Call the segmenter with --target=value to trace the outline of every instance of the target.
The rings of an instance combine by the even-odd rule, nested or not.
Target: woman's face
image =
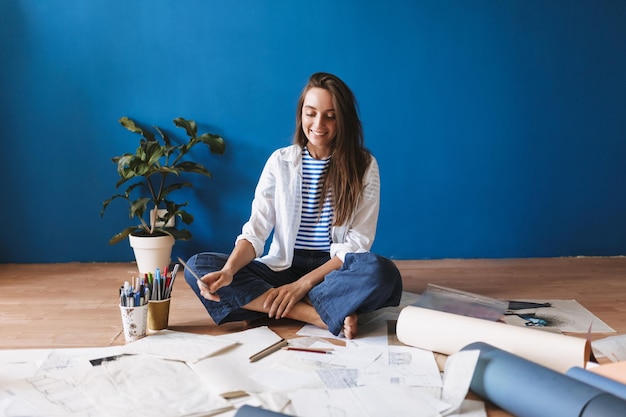
[[[311,156],[317,159],[322,159],[330,156],[331,148],[331,142],[335,139],[336,133],[336,116],[331,93],[327,90],[317,87],[313,87],[306,92],[302,109],[302,128],[304,133],[308,140],[307,147]]]

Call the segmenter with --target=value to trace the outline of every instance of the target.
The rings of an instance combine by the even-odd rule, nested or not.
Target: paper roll
[[[610,417],[622,415],[626,407],[626,401],[607,393],[602,390],[537,364],[484,343],[477,342],[466,346],[462,350],[478,350],[480,354],[470,386],[471,391],[482,398],[519,417]]]
[[[398,340],[407,345],[449,355],[457,352],[469,344],[476,342],[484,342],[501,349],[562,373],[575,366],[584,368],[590,355],[590,343],[582,338],[553,333],[458,315],[414,306],[406,306],[400,313],[397,323],[396,332]]]
[[[626,385],[606,377],[602,376],[579,367],[573,367],[566,372],[566,375],[572,378],[593,386],[622,399],[626,400]]]
[[[244,405],[239,408],[234,417],[289,417],[289,415],[284,414],[268,410],[258,407],[248,405]]]

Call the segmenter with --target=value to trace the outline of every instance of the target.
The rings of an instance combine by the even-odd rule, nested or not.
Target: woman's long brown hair
[[[356,100],[351,90],[342,80],[331,74],[319,72],[312,75],[300,96],[296,114],[296,131],[294,137],[294,143],[304,147],[308,141],[302,127],[302,110],[305,96],[309,89],[316,87],[328,90],[332,96],[336,119],[336,136],[331,143],[331,159],[322,190],[322,197],[331,189],[333,199],[334,211],[334,225],[342,225],[348,222],[357,204],[364,187],[363,178],[371,160],[371,154],[364,146],[364,138]]]

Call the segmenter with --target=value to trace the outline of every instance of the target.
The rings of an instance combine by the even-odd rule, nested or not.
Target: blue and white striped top
[[[295,248],[309,250],[330,251],[331,237],[331,228],[333,217],[333,209],[332,204],[331,191],[329,191],[325,197],[321,212],[319,212],[319,205],[321,197],[321,192],[323,185],[322,180],[330,162],[330,158],[323,160],[318,160],[311,157],[306,146],[303,152],[303,159],[302,202],[301,223],[296,237]]]

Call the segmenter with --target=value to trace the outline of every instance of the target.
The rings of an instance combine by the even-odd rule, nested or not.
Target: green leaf
[[[137,226],[131,226],[124,229],[119,233],[115,235],[109,240],[109,244],[113,245],[118,243],[122,241],[128,237],[133,231],[137,230]]]
[[[171,144],[171,142],[168,135],[157,126],[153,127],[155,128],[163,140],[166,146],[169,147]]]
[[[123,198],[128,200],[128,199],[127,195],[121,194],[117,194],[108,199],[104,201],[103,200],[103,205],[100,214],[100,216],[103,217],[105,211],[112,201],[118,198]]]
[[[173,121],[176,126],[185,129],[185,130],[187,134],[190,138],[195,138],[197,134],[197,126],[195,121],[191,120],[187,120],[181,117],[179,117],[173,120]]]
[[[193,187],[191,183],[189,182],[176,182],[178,183],[173,183],[164,188],[161,195],[164,199],[168,195],[173,191],[186,187],[192,188]],[[187,203],[182,204],[186,206]],[[172,209],[171,211],[173,211],[176,209]],[[168,210],[170,210],[170,209],[168,206]],[[167,200],[166,203],[167,205]]]
[[[167,228],[163,228],[159,230],[161,230],[164,232],[169,234],[177,240],[190,240],[192,236],[191,232],[189,230],[183,229]]]
[[[146,212],[148,203],[152,200],[148,197],[143,197],[131,202],[130,207],[129,214],[129,218],[138,217],[142,217],[145,212]]]
[[[171,174],[180,175],[180,171],[175,167],[167,166],[162,166],[158,167],[152,167],[152,171],[151,174],[157,174],[155,173],[166,174]]]
[[[154,136],[150,131],[145,131],[136,125],[134,121],[130,119],[125,115],[118,120],[120,124],[128,130],[134,133],[140,134],[147,139],[154,140]]]
[[[183,172],[196,173],[211,177],[211,173],[201,164],[189,161],[184,161],[176,165],[176,167],[179,171]]]
[[[189,225],[190,224],[194,221],[194,217],[189,213],[183,210],[179,210],[178,215],[180,218],[184,223]]]
[[[154,141],[154,142],[147,141],[142,144],[142,149],[144,152],[142,160],[146,162],[150,165],[158,164],[160,158],[165,156],[164,148],[158,142]]]
[[[209,146],[211,152],[218,154],[224,154],[226,147],[224,139],[220,136],[208,133],[205,133],[197,138],[204,143]]]

